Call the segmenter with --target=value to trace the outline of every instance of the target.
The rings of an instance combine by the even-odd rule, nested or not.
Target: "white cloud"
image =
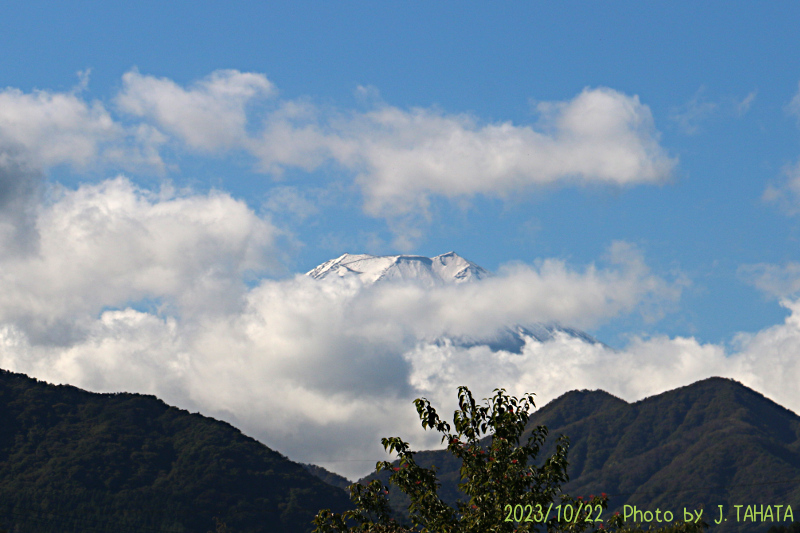
[[[560,261],[546,260],[535,266],[514,265],[482,283],[424,291],[415,286],[384,284],[365,291],[356,279],[324,284],[302,275],[288,280],[265,280],[247,290],[240,283],[243,270],[262,261],[257,252],[269,244],[270,228],[240,204],[223,195],[178,197],[169,192],[159,196],[134,189],[125,179],[67,192],[42,214],[42,253],[36,261],[12,263],[1,281],[0,366],[57,382],[66,382],[100,391],[129,390],[156,394],[171,403],[229,420],[271,446],[301,461],[382,457],[378,438],[390,434],[409,434],[429,446],[437,444],[420,436],[411,400],[427,390],[421,371],[430,382],[454,383],[463,376],[485,374],[485,384],[512,385],[525,374],[495,359],[512,361],[509,354],[462,350],[451,353],[425,341],[447,333],[474,333],[522,320],[562,320],[583,325],[634,311],[648,298],[671,301],[680,289],[648,272],[639,252],[624,243],[613,244],[606,266],[575,269]],[[54,319],[71,317],[67,325],[79,330],[53,341],[46,334]],[[158,311],[134,310],[123,302],[148,297],[169,302]],[[351,476],[364,471],[370,463],[328,463]]]
[[[286,167],[293,167],[308,171],[312,171],[335,159],[333,152],[342,154],[352,150],[345,141],[337,136],[336,127],[326,130],[325,122],[331,119],[309,101],[303,99],[294,101],[283,101],[265,118],[263,130],[248,140],[246,148],[259,159],[260,170],[280,176]]]
[[[277,99],[275,86],[262,74],[221,69],[186,87],[170,79],[141,74],[135,68],[122,76],[122,87],[113,100],[122,117],[114,117],[100,102],[86,100],[88,77],[84,72],[76,89],[68,93],[41,91],[27,93],[11,88],[0,91],[0,165],[8,158],[25,161],[41,174],[56,165],[68,164],[80,170],[88,167],[155,170],[161,173],[174,167],[161,159],[166,148],[172,156],[185,151],[222,156],[243,152],[254,156],[259,170],[279,176],[288,168],[311,172],[325,166],[340,178],[331,188],[352,180],[363,195],[365,213],[388,220],[396,236],[396,246],[407,248],[420,236],[430,218],[428,207],[432,198],[441,197],[463,203],[478,195],[505,198],[544,186],[602,184],[618,186],[664,182],[676,163],[660,145],[650,110],[635,97],[606,88],[586,89],[569,101],[538,103],[538,124],[486,123],[469,114],[445,112],[434,107],[405,110],[379,102],[374,89],[359,89],[372,103],[368,112],[317,106],[309,98]]]
[[[12,88],[0,91],[0,151],[12,150],[23,154],[43,168],[61,164],[69,164],[82,167],[92,164],[100,156],[101,146],[122,136],[122,130],[99,102],[88,103],[75,94],[38,91],[28,94]]]
[[[130,390],[157,394],[172,403],[226,418],[272,446],[301,460],[326,460],[346,452],[357,458],[380,455],[379,436],[414,433],[418,425],[410,401],[439,379],[442,386],[485,371],[485,383],[537,390],[534,371],[509,355],[433,345],[428,341],[445,334],[480,334],[514,322],[555,321],[586,327],[637,311],[655,318],[678,299],[683,281],[670,282],[650,272],[639,251],[624,243],[614,243],[604,261],[578,268],[554,258],[531,265],[510,265],[485,283],[425,291],[409,285],[385,285],[366,292],[354,281],[324,285],[305,277],[247,284],[250,274],[272,267],[280,230],[229,194],[144,190],[123,177],[71,189],[51,187],[47,201],[41,200],[42,178],[51,166],[66,164],[79,170],[99,164],[146,165],[164,169],[160,151],[166,146],[203,152],[250,151],[270,173],[294,166],[308,172],[328,164],[350,178],[363,192],[367,212],[377,217],[411,220],[423,213],[432,195],[462,201],[478,195],[504,197],[538,187],[565,183],[626,185],[667,180],[675,163],[660,146],[649,109],[637,99],[609,89],[587,89],[568,102],[540,103],[538,125],[484,124],[476,117],[428,108],[405,110],[382,104],[366,112],[323,109],[303,99],[274,102],[259,125],[252,119],[251,105],[276,93],[264,75],[220,70],[190,87],[133,71],[126,74],[115,104],[130,116],[119,122],[99,103],[86,101],[81,92],[25,94],[13,88],[0,92],[0,240],[0,366],[100,391]],[[552,350],[567,366],[550,365],[548,391],[582,379],[579,350],[594,349],[596,370],[613,364],[615,353],[562,339],[543,345],[530,342],[525,357],[545,359]],[[278,189],[266,203],[301,218],[315,213],[310,198],[290,186]],[[413,239],[419,228],[410,223],[399,239]],[[372,465],[356,464],[340,470],[352,475]],[[7,244],[21,247],[23,242],[35,243],[17,254]]]
[[[240,147],[247,138],[247,121],[246,106],[253,98],[270,96],[275,90],[272,84],[264,75],[253,73],[243,73],[236,70],[219,70],[185,90],[170,79],[142,75],[135,69],[123,75],[123,88],[116,98],[117,105],[126,112],[151,120],[158,126],[181,138],[191,148],[210,151]]]
[[[430,195],[468,198],[478,194],[503,197],[539,186],[561,183],[604,183],[618,185],[660,182],[668,178],[675,163],[660,146],[649,108],[636,98],[608,89],[585,90],[571,101],[538,104],[542,118],[539,132],[530,126],[518,126],[510,123],[480,124],[477,118],[462,114],[447,114],[435,109],[416,108],[408,111],[386,105],[365,113],[334,117],[324,128],[314,123],[294,128],[286,121],[264,138],[261,144],[272,147],[278,132],[289,146],[280,153],[312,154],[311,160],[321,163],[325,154],[341,165],[358,173],[357,181],[366,196],[365,210],[373,216],[390,217],[424,210]],[[287,159],[261,150],[260,155],[265,166],[286,164]]]
[[[796,385],[800,380],[800,360],[797,356],[800,351],[800,300],[784,300],[779,303],[790,312],[783,324],[769,327],[754,334],[739,334],[734,339],[737,350],[727,361],[729,370],[728,375],[759,391],[784,406],[800,414],[800,393]]]
[[[35,212],[37,208],[43,177],[39,170],[31,167],[25,159],[12,152],[0,150],[0,246],[6,255],[15,255],[21,253],[29,253],[37,248],[38,240]]]
[[[40,202],[44,177],[51,166],[68,165],[79,172],[106,164],[119,164],[127,168],[146,166],[159,170],[164,166],[156,147],[165,140],[143,124],[130,130],[116,122],[102,104],[96,101],[88,102],[80,96],[88,81],[88,73],[80,73],[81,82],[74,92],[62,93],[43,91],[28,93],[12,88],[0,89],[0,244],[8,255],[11,251],[30,253],[39,245],[39,237],[35,227],[36,213]]]
[[[172,388],[179,389],[186,375],[190,361],[177,330],[177,321],[173,318],[164,319],[128,308],[116,311],[105,311],[95,321],[86,321],[86,330],[79,341],[67,346],[58,346],[34,343],[22,328],[9,324],[0,328],[0,367],[40,377],[47,376],[65,383],[76,384],[98,392],[139,391],[160,391]]]
[[[0,280],[0,366],[57,382],[66,382],[98,391],[126,390],[157,394],[168,402],[227,420],[294,459],[317,462],[353,477],[365,473],[382,454],[379,438],[399,434],[420,448],[439,445],[434,434],[421,432],[411,400],[425,395],[446,413],[453,408],[455,387],[468,384],[480,398],[503,386],[513,393],[536,392],[539,406],[573,388],[601,388],[631,401],[714,375],[736,378],[792,409],[800,410],[800,395],[794,385],[800,377],[800,362],[791,356],[800,349],[800,302],[782,301],[791,314],[783,324],[734,339],[733,350],[687,338],[633,338],[622,351],[585,343],[563,334],[544,344],[529,338],[520,355],[430,341],[443,334],[478,333],[509,323],[548,320],[587,325],[632,312],[657,312],[678,298],[683,281],[671,282],[650,273],[639,251],[625,243],[614,243],[603,263],[577,268],[552,258],[533,265],[512,264],[484,282],[423,290],[412,285],[383,284],[366,291],[355,278],[322,283],[301,275],[285,280],[263,280],[249,289],[240,283],[244,270],[264,263],[275,229],[226,195],[178,195],[167,190],[160,195],[135,189],[123,178],[66,192],[41,213],[42,245],[37,260],[6,260]],[[35,322],[53,323],[51,317],[71,317],[67,324],[80,331],[51,342]],[[169,302],[158,310],[134,310],[124,300],[149,296]]]
[[[366,198],[365,211],[376,217],[392,217],[423,210],[430,195],[468,198],[478,194],[502,197],[537,186],[559,183],[604,183],[616,185],[660,182],[668,178],[675,163],[660,146],[650,110],[637,99],[607,88],[587,89],[570,101],[538,104],[542,119],[538,129],[509,123],[483,124],[475,117],[464,114],[448,114],[434,108],[401,109],[379,103],[372,111],[358,112],[318,108],[306,99],[278,101],[265,117],[262,129],[248,133],[248,102],[275,94],[273,85],[263,75],[229,70],[216,72],[187,89],[168,79],[142,75],[135,71],[126,73],[116,103],[123,109],[181,138],[191,148],[201,150],[245,149],[257,157],[263,170],[277,174],[289,166],[311,171],[330,162],[353,173]]]
[[[85,99],[82,95],[86,90],[88,82],[88,72],[79,72],[79,85],[72,92],[54,92],[41,90],[26,93],[14,88],[0,89],[0,165],[5,171],[15,173],[20,180],[34,174],[40,180],[45,172],[54,166],[67,165],[79,172],[111,165],[127,169],[146,169],[161,172],[165,168],[158,148],[167,141],[164,136],[146,124],[124,125],[114,119],[102,103]]]
[[[785,298],[793,295],[800,291],[800,263],[794,262],[790,262],[780,266],[772,264],[762,263],[750,265],[743,265],[738,270],[739,275],[746,281],[752,284],[767,294],[777,298]]]
[[[663,304],[677,300],[683,282],[669,283],[648,271],[640,252],[627,243],[619,242],[611,245],[608,268],[599,268],[592,264],[581,270],[576,270],[560,260],[546,258],[534,265],[514,264],[503,267],[498,275],[478,283],[459,286],[446,286],[433,290],[415,286],[389,285],[379,287],[348,306],[358,322],[375,319],[392,324],[404,324],[411,329],[415,338],[434,338],[440,335],[482,335],[494,332],[497,328],[514,323],[557,322],[583,327],[592,327],[615,316],[631,312],[645,302]]]
[[[723,348],[712,345],[701,345],[693,339],[660,337],[648,340],[634,339],[625,350],[616,351],[600,344],[592,345],[562,334],[553,341],[542,343],[530,339],[520,354],[501,352],[493,353],[483,346],[466,349],[449,346],[441,347],[432,345],[422,346],[406,356],[414,363],[411,380],[428,398],[448,407],[445,412],[454,409],[453,392],[458,385],[467,385],[480,397],[489,395],[492,389],[501,386],[513,394],[520,395],[526,392],[535,392],[540,406],[569,390],[582,389],[602,389],[629,400],[636,400],[718,374],[725,369],[726,359]]]
[[[121,178],[53,193],[52,203],[41,206],[37,215],[38,249],[34,254],[0,257],[0,321],[29,325],[30,333],[44,335],[56,325],[78,323],[108,307],[124,306],[141,299],[163,299],[185,308],[226,307],[233,304],[243,289],[242,277],[250,270],[260,271],[270,264],[268,255],[277,231],[269,222],[258,217],[243,203],[221,193],[179,195],[165,188],[160,195],[136,188],[126,178]]]
[[[504,387],[512,393],[536,392],[539,406],[569,390],[602,388],[631,402],[714,375],[734,377],[793,410],[800,410],[800,396],[794,386],[800,377],[800,362],[791,355],[800,349],[800,302],[784,301],[791,313],[785,322],[754,334],[736,336],[732,353],[716,344],[702,344],[692,338],[634,338],[622,351],[589,344],[563,334],[544,344],[529,338],[521,353],[492,352],[486,347],[463,348],[420,341],[414,332],[418,317],[387,318],[377,312],[368,318],[354,307],[375,306],[398,288],[383,294],[363,292],[356,281],[331,285],[300,276],[285,281],[265,281],[248,293],[241,308],[212,315],[163,318],[130,309],[103,312],[90,326],[88,336],[68,347],[34,344],[19,327],[5,326],[0,332],[0,366],[52,380],[68,382],[101,391],[132,390],[157,394],[171,403],[229,420],[271,446],[298,460],[316,461],[353,477],[365,473],[381,455],[380,436],[400,435],[411,440],[416,448],[438,446],[436,435],[421,432],[411,399],[426,395],[444,414],[453,409],[455,387],[467,384],[479,398],[490,394],[494,387]]]

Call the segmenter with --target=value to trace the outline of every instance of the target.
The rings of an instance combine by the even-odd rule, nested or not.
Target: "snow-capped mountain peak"
[[[454,252],[449,252],[431,258],[413,255],[377,256],[365,254],[344,254],[338,258],[327,261],[307,273],[310,277],[320,280],[328,278],[358,276],[365,284],[372,284],[381,281],[410,281],[430,286],[454,283],[455,284],[477,281],[490,276],[489,272],[477,265],[463,258]]]

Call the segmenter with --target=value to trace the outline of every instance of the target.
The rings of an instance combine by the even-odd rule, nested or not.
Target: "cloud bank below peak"
[[[252,286],[241,284],[242,271],[260,260],[251,254],[269,243],[269,228],[242,204],[224,196],[152,197],[119,180],[65,194],[43,217],[43,252],[37,261],[5,264],[0,301],[0,366],[55,382],[64,382],[98,391],[133,391],[156,394],[171,403],[224,419],[295,459],[320,463],[353,477],[366,473],[382,455],[379,437],[400,434],[421,448],[439,445],[434,435],[421,434],[411,400],[424,395],[445,412],[452,408],[455,387],[467,384],[480,398],[503,386],[513,394],[535,391],[541,404],[571,389],[599,387],[631,401],[714,375],[737,378],[792,409],[800,405],[795,386],[800,367],[790,356],[800,345],[800,303],[783,301],[791,314],[784,323],[733,340],[734,349],[682,337],[635,338],[619,350],[557,332],[545,343],[528,337],[517,354],[483,345],[462,346],[434,341],[442,335],[479,332],[521,321],[558,321],[572,325],[595,323],[669,304],[680,296],[681,284],[652,274],[639,251],[627,243],[613,243],[604,262],[579,268],[551,258],[532,265],[514,264],[479,282],[422,287],[404,282],[365,284],[353,277],[318,280],[304,274],[281,280],[262,279]],[[80,332],[57,343],[42,338],[31,318],[68,317]],[[87,241],[96,260],[69,272],[74,234],[92,228],[91,220],[103,221]],[[146,294],[172,303],[157,309],[137,309],[124,303]],[[142,277],[136,256],[153,257],[153,268],[165,274]],[[172,253],[175,244],[198,249],[198,254]],[[232,221],[227,225],[217,225],[214,208]],[[220,263],[233,256],[239,263]]]
[[[426,288],[409,281],[365,284],[352,277],[317,280],[302,274],[286,279],[261,279],[245,284],[246,272],[267,266],[277,230],[242,203],[220,193],[178,195],[168,190],[157,193],[138,188],[122,177],[60,193],[37,213],[41,244],[36,254],[2,258],[0,283],[0,367],[97,391],[132,391],[156,394],[171,403],[230,421],[280,451],[294,450],[294,459],[323,461],[347,450],[362,456],[379,454],[379,437],[393,431],[414,431],[417,424],[410,402],[417,396],[431,393],[426,384],[436,382],[452,393],[453,380],[482,372],[494,386],[524,386],[517,379],[530,379],[528,370],[512,377],[536,342],[531,338],[514,361],[483,346],[466,349],[436,343],[441,336],[488,333],[514,322],[553,321],[584,325],[639,311],[651,299],[667,306],[680,295],[680,286],[650,272],[638,250],[624,243],[613,244],[607,258],[597,266],[576,267],[554,259],[532,265],[516,264],[478,282],[443,284]],[[354,464],[348,475],[360,474],[364,465]]]

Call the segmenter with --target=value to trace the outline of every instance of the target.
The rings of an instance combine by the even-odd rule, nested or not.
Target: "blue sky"
[[[557,256],[583,263],[595,260],[611,240],[622,239],[642,244],[651,264],[665,270],[678,268],[691,274],[693,289],[686,293],[687,316],[662,325],[663,330],[720,342],[738,330],[756,330],[783,315],[735,273],[740,264],[791,261],[794,222],[760,200],[767,184],[782,180],[782,169],[796,161],[800,132],[785,108],[797,91],[798,74],[792,70],[797,8],[789,3],[733,9],[722,4],[626,3],[590,6],[582,2],[532,6],[421,7],[410,4],[377,7],[359,3],[265,8],[258,3],[242,3],[234,10],[208,4],[143,4],[122,7],[103,3],[17,4],[2,14],[3,85],[24,90],[70,90],[77,82],[76,72],[91,70],[87,96],[107,103],[120,86],[121,76],[131,68],[187,86],[220,68],[264,73],[285,98],[308,98],[316,103],[347,109],[359,108],[356,87],[373,86],[387,104],[402,108],[435,106],[449,113],[471,113],[484,123],[534,124],[537,118],[531,102],[570,99],[586,87],[608,87],[640,98],[652,111],[663,147],[680,162],[665,185],[622,188],[536,190],[512,205],[473,197],[467,211],[448,205],[412,249],[368,248],[367,243],[348,243],[351,252],[437,254],[451,249],[492,270],[505,261]],[[175,181],[222,188],[256,207],[275,182],[268,176],[253,173],[250,161],[227,157],[181,163],[180,172],[168,176]],[[344,250],[317,246],[321,224],[312,221],[298,230],[306,247],[292,258],[291,270],[306,270]],[[356,230],[385,233],[385,226],[354,211],[326,213],[348,234]],[[315,176],[290,171],[285,183],[306,183]],[[736,107],[754,94],[746,113]],[[73,184],[87,177],[72,175],[62,179]],[[154,176],[136,176],[151,185]]]
[[[405,400],[425,391],[423,331],[410,321],[380,342],[375,323],[351,316],[352,335],[336,338],[337,325],[311,326],[330,302],[293,277],[343,253],[437,255],[452,250],[501,276],[510,291],[544,303],[546,287],[565,295],[556,303],[518,305],[521,314],[582,327],[617,350],[617,356],[571,349],[576,362],[589,357],[600,373],[625,363],[662,373],[650,386],[634,386],[635,374],[617,380],[564,373],[544,399],[578,386],[607,389],[631,400],[713,374],[728,373],[796,410],[800,399],[768,388],[771,369],[792,361],[800,340],[798,328],[800,173],[800,73],[796,30],[800,9],[795,3],[661,2],[446,4],[340,2],[216,3],[10,2],[0,8],[0,225],[6,273],[0,311],[4,367],[97,390],[134,390],[159,394],[176,403],[231,420],[278,449],[297,444],[248,406],[271,395],[239,392],[244,373],[277,380],[311,404],[326,394],[342,399],[339,408],[355,416],[375,391],[348,392],[355,382],[388,379],[387,368],[402,376],[392,398]],[[271,352],[276,346],[347,365],[368,360],[369,373],[322,385]],[[486,294],[476,297],[475,309],[499,324],[518,312],[492,307]],[[489,368],[470,353],[474,366],[438,354],[442,376],[451,360],[466,372]],[[312,425],[323,415],[306,408],[294,414]],[[370,360],[365,350],[394,343],[383,356]],[[319,347],[304,345],[286,331],[319,339]],[[510,387],[540,389],[539,384],[516,377]],[[384,431],[377,414],[364,439]],[[320,459],[321,451],[309,448],[299,460]],[[446,327],[458,329],[474,323],[465,318]],[[220,374],[240,385],[213,384]],[[786,380],[800,375],[800,366],[790,366]],[[218,355],[232,345],[237,355]]]

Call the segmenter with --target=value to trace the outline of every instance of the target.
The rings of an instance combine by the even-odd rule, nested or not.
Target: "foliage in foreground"
[[[460,460],[462,482],[459,487],[465,498],[454,508],[442,501],[438,494],[439,485],[435,468],[423,468],[416,463],[409,445],[398,437],[382,438],[384,448],[399,455],[398,465],[383,461],[376,464],[377,471],[390,470],[390,482],[410,497],[409,514],[412,524],[401,524],[391,517],[387,488],[377,479],[367,485],[353,484],[350,488],[355,509],[339,514],[323,509],[314,519],[315,533],[401,533],[408,532],[437,533],[507,533],[537,531],[576,533],[587,531],[610,530],[626,533],[644,531],[636,525],[625,525],[618,515],[605,522],[600,515],[608,506],[607,495],[592,496],[586,501],[563,494],[560,486],[568,480],[567,465],[568,438],[560,436],[554,452],[538,466],[536,460],[548,434],[546,426],[535,427],[523,444],[522,439],[530,410],[535,407],[532,393],[519,399],[507,395],[504,389],[496,389],[492,398],[485,399],[486,405],[478,405],[467,387],[458,387],[459,409],[454,413],[452,434],[450,424],[442,420],[425,397],[414,401],[424,429],[433,428],[442,434],[442,442],[447,442],[447,451]],[[662,533],[690,533],[705,530],[706,524],[677,524],[657,530]],[[491,445],[486,449],[479,441],[486,436],[491,436]]]

